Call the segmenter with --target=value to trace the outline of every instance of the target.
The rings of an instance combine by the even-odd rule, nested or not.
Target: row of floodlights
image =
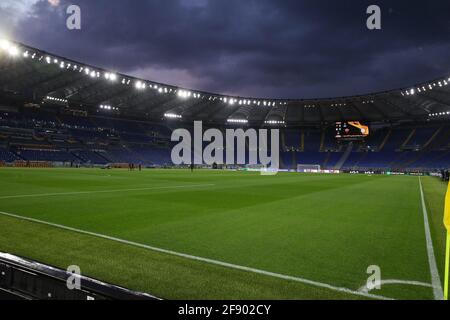
[[[441,112],[437,113],[431,113],[430,112],[429,117],[433,117],[446,116],[450,115],[450,112]]]
[[[265,106],[274,107],[276,106],[276,102],[272,101],[262,100],[240,99],[225,97],[220,97],[219,100],[226,104],[232,105],[249,106],[253,105],[260,106]],[[278,104],[283,105],[287,105],[287,102],[281,102]]]
[[[47,95],[46,100],[47,100],[60,103],[66,103],[69,101],[66,99],[59,98],[48,96]]]
[[[161,93],[176,93],[181,98],[185,99],[189,98],[202,99],[206,98],[211,101],[219,100],[226,104],[233,105],[250,106],[250,105],[274,107],[277,105],[287,105],[286,101],[278,102],[265,100],[243,99],[239,99],[231,97],[224,97],[209,95],[205,95],[201,93],[192,92],[188,90],[172,88],[162,86],[154,84],[150,84],[143,80],[137,80],[133,81],[132,79],[123,77],[121,81],[122,84],[129,85],[133,82],[136,89],[141,90],[148,88],[154,89]],[[100,71],[86,66],[82,66],[48,55],[44,56],[26,51],[22,53],[25,58],[31,57],[33,59],[38,58],[38,60],[48,64],[56,64],[62,69],[84,73],[92,78],[99,78],[103,77],[107,80],[114,82],[118,80],[118,75],[114,73]],[[17,46],[6,40],[1,40],[0,44],[0,48],[6,51],[12,56],[18,56],[21,52]]]
[[[39,62],[42,60],[48,64],[57,64],[62,69],[70,69],[74,71],[83,72],[92,78],[100,78],[103,73],[103,77],[107,80],[114,82],[118,80],[118,75],[111,72],[102,72],[87,67],[81,66],[49,56],[37,56],[37,52],[30,52],[27,50],[21,54],[26,58],[30,57],[34,59],[38,57]],[[194,98],[198,99],[208,97],[200,93],[197,93],[182,89],[175,89],[161,86],[154,84],[148,84],[142,80],[136,80],[134,84],[137,90],[142,90],[148,87],[156,90],[160,93],[177,93],[178,97],[185,99],[190,98]],[[209,101],[218,99],[226,104],[233,105],[237,104],[243,106],[248,106],[252,105],[273,107],[277,106],[277,102],[264,100],[243,99],[239,99],[228,97],[209,96]],[[412,88],[401,92],[401,96],[409,96],[432,90],[436,87],[440,87],[447,86],[450,82],[450,78],[427,84],[420,87]],[[6,40],[0,40],[0,49],[6,52],[13,57],[19,56],[21,52],[17,46]],[[132,80],[128,78],[122,78],[121,84],[130,85]],[[346,103],[337,103],[330,106],[337,107],[346,106]],[[279,105],[288,105],[287,101],[278,102]],[[304,105],[305,108],[315,108],[315,105]],[[373,103],[373,100],[361,102],[365,104]]]
[[[237,123],[244,124],[248,123],[248,120],[246,119],[228,119],[227,122],[230,123]]]
[[[171,113],[165,113],[164,116],[165,118],[174,119],[181,119],[182,117],[182,116],[177,114]]]
[[[450,81],[450,78],[443,80],[423,85],[423,86],[418,87],[409,89],[401,92],[402,97],[403,96],[411,96],[416,94],[417,93],[421,93],[425,92],[429,90],[432,90],[437,87],[443,87],[449,85]]]
[[[266,120],[265,123],[265,124],[274,125],[284,125],[285,123],[285,121],[270,120]]]
[[[9,55],[14,57],[19,55],[20,53],[18,47],[6,40],[2,40],[4,39],[0,40],[0,49],[1,49],[9,54]]]
[[[100,109],[107,110],[111,110],[118,111],[119,109],[120,108],[109,106],[111,105],[100,105],[100,107],[99,105]]]

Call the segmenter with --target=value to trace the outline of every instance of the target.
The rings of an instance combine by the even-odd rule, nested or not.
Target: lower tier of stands
[[[407,169],[420,169],[429,170],[450,168],[450,151],[415,152],[409,151],[397,152],[393,151],[375,152],[352,152],[341,167],[335,167],[345,155],[341,152],[303,152],[287,151],[280,154],[281,168],[295,170],[298,164],[318,165],[326,169],[346,169],[350,170],[365,169],[380,169],[384,170]],[[5,148],[0,148],[0,161],[4,163],[11,163],[17,161],[32,161],[61,162],[79,164],[104,165],[110,163],[128,163],[141,164],[147,166],[168,166],[172,164],[170,155],[171,150],[167,148],[149,147],[131,147],[121,149],[117,148],[109,150],[74,150],[70,151],[56,150],[9,150]]]
[[[0,110],[0,163],[12,163],[17,161],[32,162],[61,162],[79,164],[104,165],[110,163],[132,163],[147,166],[162,166],[171,165],[171,130],[165,123],[157,124],[148,122],[115,118],[104,118],[95,116],[83,117],[39,111],[8,112]],[[441,169],[450,167],[450,127],[447,122],[429,123],[384,125],[371,129],[371,134],[363,140],[349,143],[335,138],[333,125],[302,128],[280,128],[280,161],[282,169],[296,169],[298,164],[318,165],[327,169],[427,169]]]

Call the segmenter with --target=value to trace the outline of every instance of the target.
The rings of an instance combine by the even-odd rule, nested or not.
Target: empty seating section
[[[283,169],[295,169],[295,167],[293,159],[293,153],[291,152],[281,152],[280,157],[280,164]]]
[[[410,134],[411,134],[412,130],[411,128],[400,128],[396,129],[393,129],[390,134],[389,139],[385,145],[382,151],[389,151],[387,152],[399,150]]]
[[[384,140],[389,132],[389,130],[387,129],[380,129],[376,130],[372,130],[369,138],[363,146],[367,149],[375,150],[376,152],[381,147]]]
[[[307,152],[316,152],[320,150],[321,131],[317,130],[306,130],[308,131],[304,131],[304,151]]]
[[[75,129],[92,129],[96,128],[94,123],[87,117],[81,117],[69,115],[59,115],[58,117],[61,122],[63,126]]]
[[[300,147],[301,135],[299,130],[289,129],[284,130],[285,142],[286,149],[290,149],[294,148],[295,149],[299,149]]]
[[[68,152],[64,151],[56,150],[29,150],[25,149],[17,151],[17,154],[22,158],[26,160],[33,161],[40,161],[63,162],[80,162],[80,159],[76,157],[72,154]]]
[[[170,140],[171,130],[163,125],[109,118],[89,117],[62,114],[58,115],[46,112],[28,111],[20,112],[0,112],[0,142],[3,146],[0,150],[0,161],[7,163],[22,160],[26,163],[32,161],[64,162],[94,164],[101,165],[114,162],[123,163],[138,163],[152,165],[165,165],[170,163],[170,151],[168,147]]]
[[[342,158],[343,154],[342,152],[331,152],[329,153],[328,154],[328,159],[324,165],[325,168],[331,169],[335,167],[340,159]]]
[[[327,154],[322,152],[313,152],[309,151],[311,152],[297,152],[296,156],[297,162],[298,164],[302,164],[319,165],[323,166]]]
[[[126,142],[137,143],[149,143],[154,141],[154,139],[153,138],[148,136],[148,135],[136,133],[123,133],[119,135],[121,139]]]
[[[16,160],[20,160],[20,158],[13,153],[4,148],[0,148],[0,161],[6,162],[7,163],[12,162]]]
[[[134,153],[138,155],[141,160],[140,162],[146,165],[168,165],[172,164],[171,157],[171,151],[166,148],[160,148],[154,147],[156,148],[142,147],[133,147],[132,150]]]
[[[111,162],[118,163],[132,163],[139,162],[135,160],[141,160],[139,159],[138,159],[137,155],[133,154],[129,151],[121,148],[122,149],[111,149],[107,151],[106,151],[105,155]]]
[[[105,152],[104,151],[100,151],[82,150],[77,150],[72,152],[76,157],[82,160],[82,162],[86,163],[97,164],[106,164],[111,162],[107,157]]]
[[[334,129],[335,128],[329,128],[324,131],[323,151],[336,151],[340,150],[340,146],[336,143],[336,139],[335,137],[336,133]]]
[[[409,140],[405,146],[406,147],[420,148],[423,146],[431,139],[438,129],[439,128],[433,127],[429,127],[431,128],[417,128],[414,133],[410,140]]]

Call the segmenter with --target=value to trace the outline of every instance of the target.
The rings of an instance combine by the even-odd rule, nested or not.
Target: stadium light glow
[[[135,87],[140,90],[142,90],[146,88],[146,84],[143,82],[139,80],[135,83]]]
[[[0,48],[5,51],[11,56],[14,57],[18,55],[19,54],[19,50],[18,47],[9,41],[5,39],[1,39],[3,40],[0,40]]]
[[[228,119],[227,122],[230,123],[239,123],[244,124],[248,123],[248,120],[246,119]]]
[[[104,75],[105,79],[113,82],[117,80],[117,75],[113,73],[106,72]],[[125,81],[121,82],[124,83],[124,82]]]
[[[265,123],[265,124],[276,125],[284,125],[285,123],[285,121],[270,120],[266,120]]]
[[[62,103],[66,104],[68,101],[67,99],[57,98],[49,96],[46,96],[45,100],[48,100],[53,102]]]
[[[181,119],[182,117],[182,116],[177,114],[171,113],[165,113],[164,116],[165,118],[174,119]]]
[[[443,111],[445,112],[431,113],[427,116],[431,117],[435,117],[450,116],[450,111]]]
[[[120,110],[118,109],[120,108],[109,106],[111,105],[103,105],[103,104],[98,107],[101,109],[111,111],[111,110],[116,111]]]
[[[191,96],[191,92],[184,90],[178,90],[178,94],[177,92],[178,97],[186,99],[190,97]]]
[[[8,50],[8,49],[11,45],[11,43],[5,39],[1,39],[0,42],[0,48],[3,50]]]

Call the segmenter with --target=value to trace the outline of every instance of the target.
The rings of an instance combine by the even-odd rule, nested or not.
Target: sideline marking
[[[20,198],[39,197],[56,196],[73,195],[92,194],[101,193],[108,193],[127,192],[136,191],[155,190],[168,189],[191,188],[195,188],[204,187],[215,186],[215,184],[203,184],[201,185],[187,185],[177,186],[155,187],[140,188],[126,189],[100,190],[96,191],[81,191],[77,192],[55,193],[31,194],[24,195],[20,195],[0,196],[0,199],[8,199]]]
[[[46,225],[82,234],[88,235],[129,245],[146,249],[153,251],[202,262],[237,270],[249,272],[286,280],[302,283],[335,291],[355,295],[373,299],[386,300],[395,300],[392,298],[368,293],[360,292],[343,287],[339,287],[316,281],[298,277],[275,273],[249,267],[242,266],[220,261],[191,255],[151,246],[126,240],[92,232],[65,226],[27,217],[0,211],[0,215],[2,215],[18,219],[32,222]]]
[[[433,287],[433,285],[429,283],[426,283],[417,281],[403,280],[391,279],[389,280],[381,280],[380,283],[383,287],[383,285],[398,284],[402,284],[418,286],[429,287]],[[373,290],[368,288],[367,285],[364,285],[357,291],[367,293]]]
[[[424,219],[425,232],[428,258],[431,276],[433,291],[434,296],[435,300],[443,300],[443,291],[439,274],[435,258],[434,250],[432,242],[431,234],[429,225],[428,214],[426,207],[422,185],[421,178],[419,175],[419,182],[422,208]]]

